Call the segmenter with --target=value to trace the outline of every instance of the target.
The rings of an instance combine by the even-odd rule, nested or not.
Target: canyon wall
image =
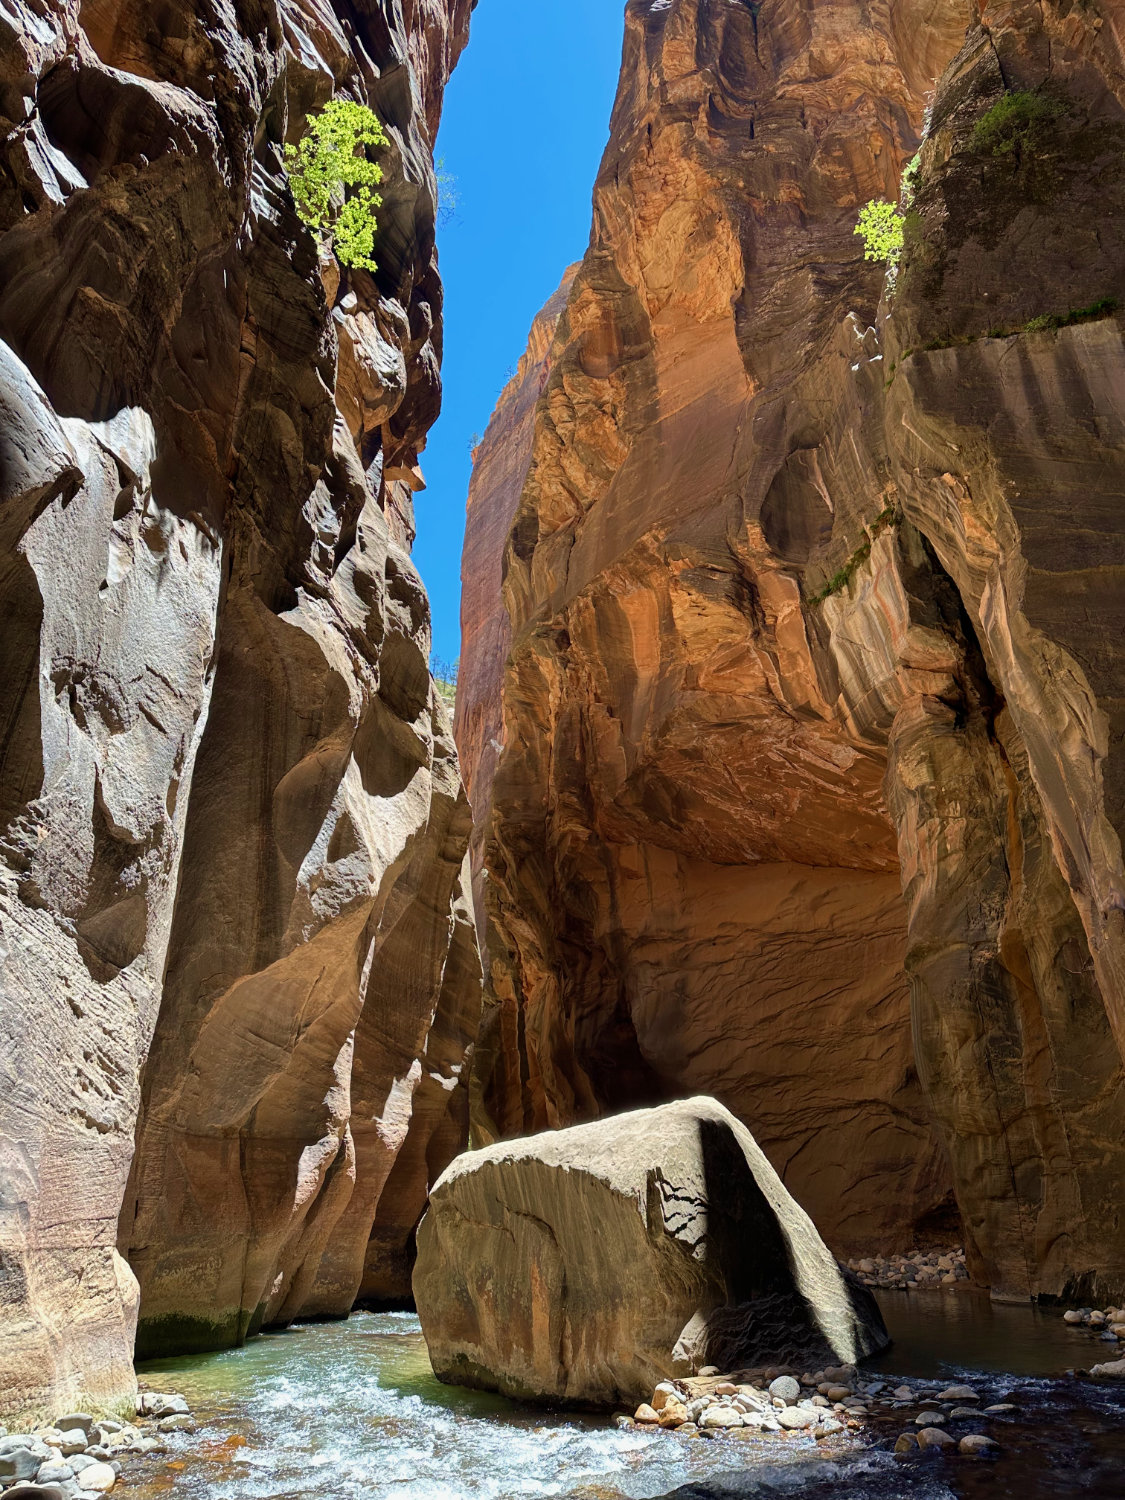
[[[226,7],[114,0],[31,0],[0,16],[0,613],[0,1274],[6,1413],[129,1402],[137,1311],[141,1354],[236,1343],[262,1324],[347,1311],[356,1299],[408,1296],[412,1236],[430,1181],[465,1142],[468,1105],[465,1066],[479,1011],[480,979],[465,866],[469,821],[448,715],[429,678],[429,602],[410,559],[419,451],[440,404],[441,290],[435,257],[433,147],[444,84],[467,35],[472,0],[252,0]],[[370,103],[388,128],[376,274],[343,270],[295,216],[282,148],[335,93]]]
[[[490,552],[510,511],[502,568],[510,657],[488,704],[458,704],[486,898],[490,1022],[478,1056],[476,1136],[512,1134],[682,1094],[712,1092],[745,1121],[838,1254],[964,1235],[973,1271],[999,1295],[1118,1295],[1125,1288],[1120,731],[1121,494],[1125,488],[1125,358],[1113,298],[1125,301],[1122,5],[922,0],[889,8],[811,0],[629,0],[621,83],[595,193],[593,237],[544,360],[545,383],[514,470],[527,470],[514,512],[507,478],[478,464],[466,546]],[[901,175],[925,135],[902,267],[892,288],[852,231],[864,201],[899,198]],[[495,766],[466,729],[474,720],[503,723]],[[475,683],[474,639],[466,633],[462,680]],[[510,390],[493,420],[496,436],[512,425]]]
[[[508,617],[501,604],[504,544],[528,474],[536,408],[546,382],[554,336],[578,267],[573,265],[532,325],[526,350],[498,400],[496,411],[473,456],[461,574],[461,651],[454,729],[474,818],[470,846],[475,921],[484,958],[487,944],[484,846],[490,822],[490,791],[502,745],[501,684],[511,641]],[[500,1012],[486,990],[476,1050],[491,1057],[496,1045]],[[475,1128],[490,1137],[488,1117],[474,1108]],[[478,1079],[492,1063],[473,1069]]]

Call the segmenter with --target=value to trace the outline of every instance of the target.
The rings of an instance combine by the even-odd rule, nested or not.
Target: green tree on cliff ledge
[[[377,227],[376,212],[383,200],[375,189],[383,180],[382,166],[366,159],[366,147],[384,148],[391,144],[377,116],[368,107],[342,99],[331,99],[320,113],[308,117],[305,134],[297,145],[285,144],[284,157],[299,218],[319,235],[331,233],[333,251],[342,265],[374,271],[378,268],[372,254]]]
[[[862,237],[864,242],[865,260],[885,263],[893,269],[897,264],[902,252],[904,243],[904,219],[893,204],[884,200],[871,200],[863,208],[853,233]]]

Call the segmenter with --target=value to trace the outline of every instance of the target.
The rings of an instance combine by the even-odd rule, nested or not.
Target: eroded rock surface
[[[889,1343],[874,1300],[859,1284],[848,1280],[743,1125],[714,1100],[698,1098],[464,1153],[440,1177],[419,1230],[413,1290],[434,1370],[444,1381],[499,1390],[511,1396],[605,1405],[641,1400],[662,1379],[714,1365],[726,1370],[749,1365],[851,1363]]]
[[[1114,1293],[1125,1277],[1119,1207],[1125,1180],[1122,1047],[1119,544],[1125,461],[1121,320],[1105,299],[1125,302],[1122,11],[1116,0],[1008,4],[869,7],[769,0],[759,6],[634,2],[628,6],[622,79],[595,199],[595,234],[559,323],[505,555],[504,601],[513,643],[494,713],[504,724],[485,840],[492,1028],[481,1058],[481,1121],[499,1136],[697,1090],[715,1094],[744,1121],[837,1253],[898,1248],[963,1232],[972,1272],[1007,1295]],[[852,232],[861,203],[897,193],[933,105],[894,298]],[[1043,97],[1032,133],[984,149],[975,127],[994,105],[1021,92]]]
[[[438,408],[441,296],[434,252],[433,142],[444,82],[466,37],[471,0],[363,6],[280,0],[215,10],[98,0],[38,0],[0,17],[0,613],[0,1260],[5,1410],[107,1407],[129,1395],[139,1298],[142,1352],[236,1342],[261,1323],[348,1309],[359,1293],[397,1299],[409,1293],[410,1243],[429,1182],[464,1142],[468,1106],[462,1073],[479,1006],[479,978],[463,864],[470,825],[448,717],[428,678],[429,604],[410,558],[419,451]],[[343,272],[295,218],[281,148],[334,92],[370,102],[389,127],[376,275]]]

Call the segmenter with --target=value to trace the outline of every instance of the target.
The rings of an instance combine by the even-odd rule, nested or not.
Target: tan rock
[[[998,1442],[985,1434],[970,1434],[960,1439],[958,1446],[961,1453],[971,1456],[978,1456],[986,1453],[998,1451],[1000,1446]]]
[[[528,1398],[614,1406],[644,1394],[669,1377],[714,1363],[728,1369],[774,1362],[804,1364],[807,1358],[856,1358],[885,1345],[886,1334],[870,1294],[848,1284],[808,1218],[788,1194],[745,1128],[713,1100],[695,1099],[468,1152],[455,1160],[436,1185],[419,1231],[413,1291],[433,1367],[440,1379]]]
[[[686,1407],[681,1403],[672,1402],[665,1405],[659,1413],[659,1423],[662,1428],[677,1428],[688,1421],[688,1412]]]
[[[634,1414],[634,1421],[643,1424],[654,1424],[659,1422],[659,1416],[652,1406],[647,1403],[642,1403],[636,1410]]]
[[[78,1481],[82,1490],[98,1494],[107,1494],[114,1488],[117,1477],[115,1470],[108,1463],[95,1463],[82,1468]]]
[[[956,1446],[956,1440],[943,1430],[935,1427],[925,1427],[917,1434],[917,1443],[920,1449],[940,1449]]]
[[[743,1424],[743,1419],[740,1413],[728,1406],[718,1405],[708,1408],[699,1419],[699,1426],[703,1429],[717,1430],[741,1428]]]
[[[142,1353],[238,1342],[263,1323],[348,1307],[362,1284],[401,1298],[408,1292],[412,1236],[430,1179],[466,1140],[466,1065],[480,992],[462,863],[470,826],[448,718],[429,682],[429,604],[408,552],[415,527],[409,478],[439,403],[440,290],[433,245],[431,152],[444,83],[467,34],[470,0],[433,0],[341,24],[329,6],[287,5],[277,24],[244,27],[229,7],[204,26],[190,4],[168,4],[157,26],[142,0],[48,0],[2,25],[3,177],[12,187],[0,224],[0,1147],[5,1376],[0,1415],[115,1408],[131,1397],[139,1300]],[[379,239],[382,279],[329,266],[294,212],[279,148],[345,79],[354,97],[391,66],[400,82]]]

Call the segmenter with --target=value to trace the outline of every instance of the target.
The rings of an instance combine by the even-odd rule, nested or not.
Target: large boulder
[[[438,1180],[419,1231],[413,1291],[435,1374],[445,1382],[493,1389],[515,1397],[600,1405],[636,1401],[661,1380],[714,1364],[725,1370],[770,1364],[816,1365],[853,1362],[890,1343],[874,1299],[842,1270],[744,1126],[717,1101],[701,1097],[471,1151],[457,1158]]]

